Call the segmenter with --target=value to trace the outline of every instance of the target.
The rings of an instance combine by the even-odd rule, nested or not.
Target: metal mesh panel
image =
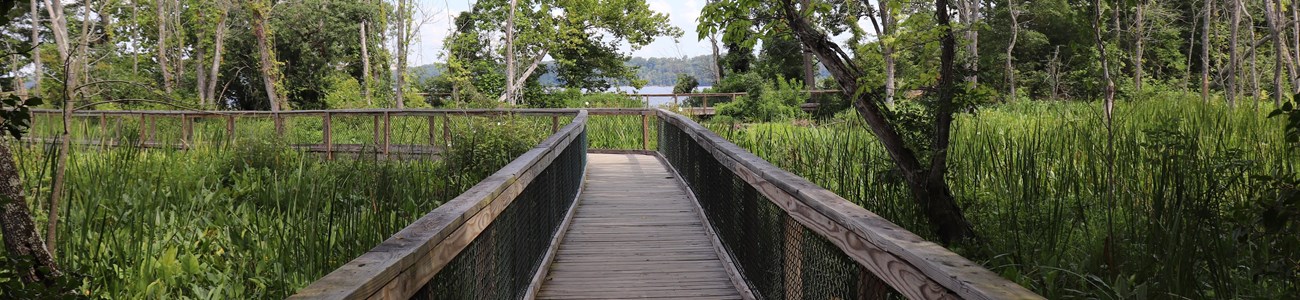
[[[531,281],[549,247],[551,239],[558,229],[581,186],[586,163],[587,138],[585,130],[541,173],[520,194],[490,225],[412,298],[417,299],[519,299],[524,296]]]
[[[690,187],[722,243],[757,299],[862,299],[899,298],[887,294],[888,288],[829,241],[804,227],[742,179],[734,174],[682,130],[666,122],[660,122],[659,150]]]

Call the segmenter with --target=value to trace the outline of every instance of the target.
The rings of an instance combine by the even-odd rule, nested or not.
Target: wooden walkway
[[[589,154],[587,180],[569,228],[565,234],[538,294],[538,299],[607,299],[630,298],[716,299],[740,299],[740,295],[728,276],[695,206],[677,180],[657,158],[647,155]]]

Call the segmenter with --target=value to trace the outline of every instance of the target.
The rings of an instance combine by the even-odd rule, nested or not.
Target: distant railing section
[[[1041,297],[936,244],[930,242],[800,177],[770,164],[683,116],[659,109],[660,129],[659,151],[688,185],[733,263],[755,297],[761,299],[882,299],[896,294],[912,299],[1036,299]]]
[[[254,138],[292,140],[289,146],[308,152],[319,153],[331,160],[341,154],[370,154],[383,158],[412,158],[436,156],[443,152],[453,139],[453,119],[459,117],[520,116],[550,118],[551,133],[558,132],[561,124],[578,113],[580,109],[357,109],[353,110],[305,110],[276,112],[262,111],[234,111],[82,110],[74,113],[73,143],[84,146],[189,149],[200,139],[208,142],[233,143],[240,139]],[[593,116],[594,146],[604,149],[631,150],[652,150],[657,137],[648,119],[654,112],[646,109],[594,108],[586,110]],[[62,110],[36,109],[36,125],[24,142],[55,143],[60,139]],[[339,121],[355,125],[369,125],[353,129],[350,136],[339,138],[343,124]],[[398,141],[396,129],[399,124],[416,127],[414,131],[401,134],[405,138]],[[260,136],[249,133],[254,126],[267,132]],[[201,129],[211,131],[201,137],[195,132]],[[294,137],[305,134],[309,137]]]
[[[292,299],[519,299],[526,295],[551,246],[551,241],[563,223],[581,188],[585,172],[587,146],[586,139],[587,112],[579,112],[573,121],[539,144],[469,190],[424,216],[371,250],[299,291]]]

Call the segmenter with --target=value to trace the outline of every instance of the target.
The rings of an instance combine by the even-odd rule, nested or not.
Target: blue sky
[[[641,57],[675,57],[704,55],[712,52],[707,43],[696,40],[696,20],[705,0],[646,0],[651,9],[668,14],[671,24],[681,29],[684,33],[682,37],[675,40],[671,38],[660,38],[653,43],[630,54]],[[441,61],[439,54],[442,50],[442,42],[450,32],[452,17],[461,12],[468,10],[471,5],[472,0],[420,0],[420,10],[424,12],[421,19],[428,21],[420,28],[419,37],[409,59],[412,65],[421,65]],[[624,51],[629,50],[625,46]]]

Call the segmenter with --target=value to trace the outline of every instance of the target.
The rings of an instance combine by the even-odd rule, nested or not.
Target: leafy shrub
[[[451,170],[451,174],[468,178],[484,178],[526,151],[536,144],[537,140],[524,125],[508,120],[489,120],[479,119],[471,122],[468,134],[460,135],[453,139],[451,145],[443,157]]]
[[[695,90],[699,85],[698,80],[693,76],[686,74],[678,74],[677,78],[677,82],[673,89],[673,93],[689,93]]]
[[[760,89],[740,97],[734,102],[719,105],[716,112],[720,115],[729,116],[737,120],[747,122],[767,122],[777,120],[784,120],[798,116],[802,113],[798,105],[808,98],[808,93],[802,90],[801,84],[795,80],[788,80],[778,77],[776,81],[763,84]]]

